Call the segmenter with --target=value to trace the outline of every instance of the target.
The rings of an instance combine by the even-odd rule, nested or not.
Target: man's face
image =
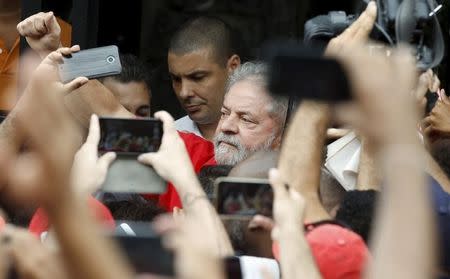
[[[216,161],[220,164],[229,165],[234,165],[243,160],[253,153],[259,150],[268,150],[272,149],[279,130],[277,122],[269,115],[269,111],[271,99],[264,89],[252,81],[244,80],[233,85],[225,97],[224,103],[221,112],[221,118],[217,128],[216,135],[214,140]]]
[[[210,48],[204,48],[193,52],[182,55],[177,55],[173,53],[169,52],[168,57],[168,64],[169,70],[172,80],[172,85],[175,92],[180,103],[192,120],[198,124],[211,124],[217,121],[220,117],[220,109],[222,105],[225,88],[225,84],[228,77],[228,68],[224,65],[219,65],[215,59]]]
[[[150,117],[150,97],[149,90],[145,82],[136,82],[134,81],[126,83],[123,83],[112,78],[106,78],[103,83],[115,96],[124,107],[129,111],[135,115],[141,117]]]

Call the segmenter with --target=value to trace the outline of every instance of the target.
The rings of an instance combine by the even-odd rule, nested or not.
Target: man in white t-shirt
[[[188,115],[177,120],[176,125],[177,130],[190,132],[209,140],[213,139],[220,116],[220,110],[223,102],[225,91],[225,85],[228,77],[240,64],[240,59],[236,52],[232,33],[227,24],[217,18],[200,17],[186,23],[175,33],[170,42],[168,54],[168,66],[172,81],[172,85],[176,95],[182,106]]]

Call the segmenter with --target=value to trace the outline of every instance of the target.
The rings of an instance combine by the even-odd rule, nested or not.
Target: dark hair
[[[356,190],[354,191],[350,191],[345,194],[338,211],[337,210],[336,220],[349,226],[353,231],[361,236],[367,244],[370,238],[370,233],[374,218],[378,191],[372,190],[368,190],[362,191]]]
[[[151,200],[147,200],[140,196],[137,195],[128,200],[114,201],[105,201],[104,203],[110,210],[115,220],[124,220],[142,222],[149,222],[153,220],[156,216],[165,212],[162,208],[157,205],[155,201]]]
[[[216,60],[221,65],[225,65],[229,57],[238,52],[234,33],[229,25],[220,19],[212,17],[202,16],[185,23],[177,30],[170,40],[169,51],[179,55],[183,55],[207,47],[211,47]]]
[[[440,138],[431,144],[430,148],[430,152],[432,156],[437,163],[443,171],[447,176],[449,179],[450,177],[450,139],[444,138]]]
[[[201,169],[198,175],[199,180],[202,186],[206,193],[209,197],[213,197],[214,191],[214,183],[215,179],[219,177],[228,176],[229,173],[233,167],[232,166],[224,165],[218,165],[214,166],[206,166]]]
[[[146,65],[135,56],[131,54],[120,54],[120,60],[122,68],[122,72],[120,74],[108,77],[123,83],[133,82],[145,82],[147,86],[149,94],[151,94],[150,79],[150,74],[148,70]],[[105,78],[101,78],[100,80],[102,83]]]

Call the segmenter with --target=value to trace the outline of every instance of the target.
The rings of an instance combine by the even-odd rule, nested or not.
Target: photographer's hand
[[[10,199],[18,204],[39,204],[44,208],[61,245],[61,252],[72,275],[77,278],[133,278],[131,269],[112,243],[106,238],[100,234],[100,229],[90,215],[86,206],[85,200],[74,194],[70,184],[70,175],[74,155],[79,145],[78,137],[79,133],[78,127],[67,112],[62,104],[61,99],[69,86],[47,79],[43,81],[36,80],[29,93],[29,106],[18,115],[17,124],[18,132],[23,134],[29,141],[30,152],[24,153],[11,150],[7,156],[11,165],[4,166],[7,177],[7,188],[4,192]],[[58,53],[51,53],[38,67],[36,75],[51,78],[53,69],[57,67]]]
[[[17,25],[17,29],[20,35],[26,37],[26,39],[31,48],[37,52],[41,58],[45,57],[51,52],[56,50],[62,46],[60,39],[61,29],[53,13],[54,12],[40,12],[27,18],[21,22]]]
[[[417,78],[414,58],[409,49],[400,48],[393,51],[389,58],[383,54],[371,54],[361,46],[343,50],[337,57],[343,63],[352,84],[352,89],[360,114],[355,117],[350,117],[348,107],[337,109],[342,120],[344,116],[351,122],[345,122],[355,127],[373,143],[382,168],[385,184],[379,203],[372,241],[374,260],[369,267],[368,278],[430,278],[434,265],[434,222],[430,204],[429,189],[425,184],[424,169],[424,160],[416,128],[420,116],[414,98],[411,97]],[[420,255],[411,252],[411,247],[421,251]],[[393,260],[396,264],[392,265]]]
[[[6,226],[0,235],[4,239],[8,239],[8,242],[1,244],[3,249],[5,249],[17,274],[18,278],[36,279],[59,278],[63,279],[70,278],[58,251],[55,251],[43,245],[36,236],[33,235],[24,229],[17,228],[10,226]]]
[[[90,125],[89,133],[85,143],[83,145],[77,152],[74,159],[71,176],[72,180],[72,185],[76,193],[79,193],[83,198],[97,191],[104,182],[110,165],[116,157],[115,152],[110,152],[103,154],[99,159],[98,154],[98,146],[100,139],[100,133],[99,120],[96,115],[92,115]]]
[[[172,116],[164,111],[156,112],[154,116],[162,121],[164,131],[161,145],[158,151],[154,153],[148,153],[140,155],[137,159],[144,164],[151,165],[162,178],[173,183],[182,201],[183,206],[183,210],[187,216],[196,220],[197,224],[203,228],[205,234],[213,235],[209,244],[211,249],[218,255],[225,256],[232,255],[233,251],[232,247],[222,223],[217,213],[210,203],[204,191],[199,182],[185,147],[184,143],[176,130]]]
[[[428,116],[422,121],[424,129],[424,133],[429,136],[429,135],[436,134],[440,136],[446,137],[450,137],[450,101],[446,94],[443,88],[440,92],[441,100],[437,100],[436,103],[429,116]]]
[[[343,48],[348,47],[352,45],[366,43],[375,23],[377,15],[377,7],[375,1],[370,1],[366,9],[358,18],[355,22],[354,22],[338,36],[332,39],[329,43],[325,52],[325,56],[333,53],[337,53]]]
[[[313,258],[304,234],[303,225],[303,221],[305,210],[305,200],[298,192],[291,188],[287,189],[281,178],[277,169],[271,169],[269,172],[269,179],[274,192],[274,198],[273,211],[275,223],[275,227],[272,231],[272,236],[273,240],[278,242],[280,247],[280,262],[283,278],[291,279],[292,278],[322,278]]]

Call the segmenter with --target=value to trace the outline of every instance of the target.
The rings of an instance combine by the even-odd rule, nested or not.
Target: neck
[[[218,123],[218,121],[213,123],[207,124],[197,124],[198,127],[201,133],[204,138],[210,141],[214,141],[213,140]]]

